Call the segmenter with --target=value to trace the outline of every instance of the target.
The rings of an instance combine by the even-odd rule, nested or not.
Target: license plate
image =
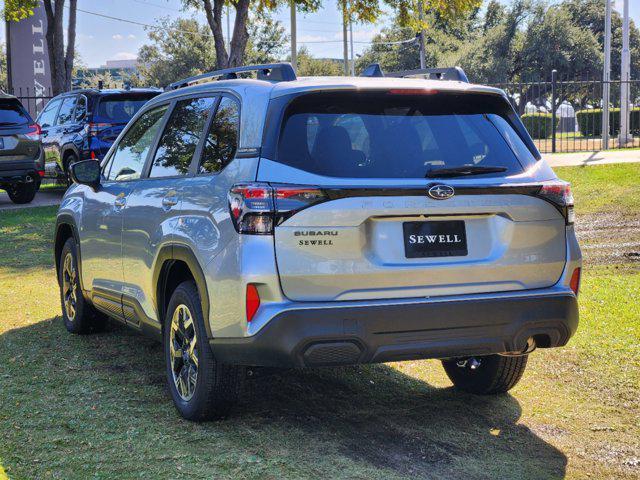
[[[454,256],[464,256],[468,255],[467,243],[465,225],[465,221],[428,221],[424,222],[404,222],[403,226],[405,250],[405,258],[443,257]]]

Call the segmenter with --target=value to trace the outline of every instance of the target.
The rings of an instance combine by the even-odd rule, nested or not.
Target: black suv
[[[132,117],[146,102],[160,93],[159,89],[126,89],[122,90],[110,89],[84,89],[65,93],[51,99],[37,119],[42,131],[42,140],[46,161],[46,177],[68,178],[68,166],[78,160],[89,159],[101,160],[124,127]]]
[[[44,157],[40,142],[40,128],[32,119],[27,111],[16,97],[0,92],[0,188],[6,190],[11,200],[15,203],[28,203],[32,201],[39,187],[41,177],[44,173]]]

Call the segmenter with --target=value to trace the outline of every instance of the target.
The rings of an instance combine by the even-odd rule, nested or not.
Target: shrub
[[[527,130],[533,139],[542,139],[550,137],[552,134],[552,115],[549,113],[535,113],[533,114],[524,114],[521,118]],[[556,129],[559,122],[559,116],[556,119]]]
[[[580,132],[585,136],[601,136],[602,130],[602,109],[588,109],[586,110],[580,110],[576,112],[576,117]],[[609,111],[609,131],[611,136],[617,136],[620,131],[620,121],[621,117],[619,108],[611,108]],[[640,108],[632,108],[630,112],[630,133],[633,135],[640,135]]]

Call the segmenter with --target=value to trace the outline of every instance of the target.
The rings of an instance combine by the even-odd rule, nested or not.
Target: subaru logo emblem
[[[435,185],[428,189],[428,196],[434,199],[441,200],[448,199],[454,196],[454,188],[450,186],[446,185]]]

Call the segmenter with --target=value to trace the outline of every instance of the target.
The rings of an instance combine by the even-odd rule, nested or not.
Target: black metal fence
[[[563,152],[596,151],[605,148],[611,149],[640,147],[640,80],[621,81],[616,79],[606,83],[599,78],[567,79],[554,72],[550,79],[534,81],[497,83],[491,85],[505,90],[515,108],[521,116],[524,124],[542,153]],[[27,88],[9,92],[17,97],[34,118],[40,113],[52,96],[52,91],[40,92]],[[609,117],[609,138],[605,141],[602,136],[602,122],[603,90],[606,84],[610,90]],[[629,107],[629,136],[621,141],[621,117],[620,106],[626,102],[621,102],[621,91],[627,85],[626,103]]]
[[[605,83],[602,79],[593,78],[575,80],[561,79],[555,71],[549,80],[503,83],[491,85],[505,90],[515,108],[521,116],[524,124],[542,153],[563,152],[594,151],[604,149],[631,148],[640,146],[640,80],[632,80],[626,81],[614,80]],[[606,84],[610,90],[609,115],[609,140],[603,140],[603,91]],[[620,138],[622,119],[620,108],[626,102],[629,107],[629,136]],[[628,87],[624,102],[620,99],[624,85]]]

